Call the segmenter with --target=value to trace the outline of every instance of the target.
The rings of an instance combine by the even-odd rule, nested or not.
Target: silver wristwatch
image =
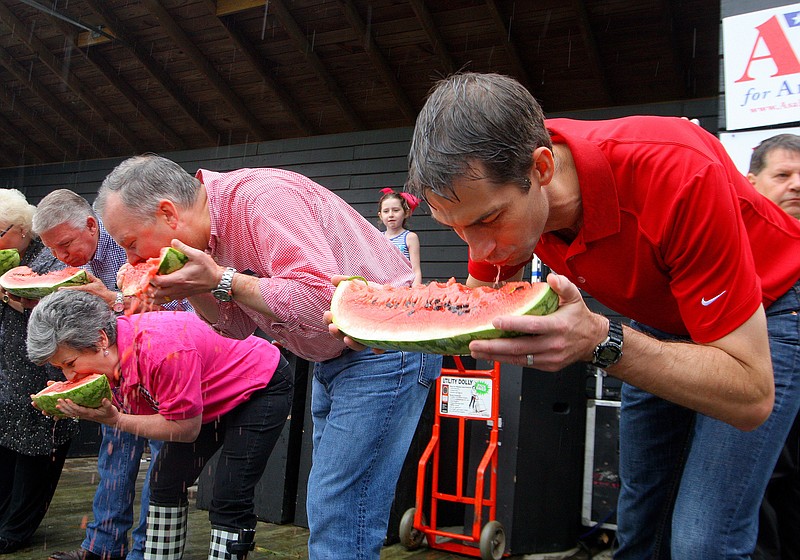
[[[112,305],[112,309],[115,313],[120,314],[125,310],[124,297],[122,292],[116,292],[115,300]]]
[[[223,273],[219,283],[211,292],[216,299],[222,302],[229,302],[232,298],[232,283],[235,272],[236,274],[236,269],[232,267],[227,267]]]

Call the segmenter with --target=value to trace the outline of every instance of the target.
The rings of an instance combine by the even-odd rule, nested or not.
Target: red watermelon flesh
[[[333,297],[331,307],[333,322],[341,332],[369,347],[451,355],[468,354],[471,340],[518,336],[525,333],[501,331],[492,326],[493,318],[506,315],[543,315],[553,312],[558,306],[558,295],[545,283],[510,282],[496,289],[489,287],[470,288],[451,279],[448,283],[433,282],[415,287],[398,287],[371,285],[360,279],[350,279],[339,284]]]
[[[189,260],[184,254],[170,247],[161,248],[160,255],[134,265],[126,263],[121,266],[117,274],[117,283],[124,296],[142,296],[148,288],[151,279],[160,274],[168,274],[182,267]]]
[[[18,266],[8,271],[0,277],[0,286],[10,293],[19,297],[30,299],[39,299],[61,287],[86,284],[90,281],[85,270],[74,267],[68,267],[62,270],[52,271],[45,274],[38,274],[27,266]]]

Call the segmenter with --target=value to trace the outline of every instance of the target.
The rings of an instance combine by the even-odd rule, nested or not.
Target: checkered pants
[[[228,541],[238,541],[238,532],[234,532],[220,527],[212,526],[210,545],[208,560],[231,560],[232,556],[227,550],[227,545]]]
[[[148,509],[146,538],[144,554],[144,560],[181,560],[184,552],[188,523],[188,506],[161,506],[151,502]]]

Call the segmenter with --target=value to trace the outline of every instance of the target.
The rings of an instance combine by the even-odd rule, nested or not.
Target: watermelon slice
[[[64,269],[50,272],[42,275],[38,274],[26,266],[18,266],[8,271],[0,277],[0,285],[8,292],[16,296],[29,299],[39,299],[53,292],[62,287],[87,284],[89,279],[85,270],[73,267],[68,267]]]
[[[153,257],[144,262],[133,265],[126,263],[121,266],[117,274],[117,284],[124,296],[140,296],[147,290],[150,280],[157,275],[169,274],[183,267],[188,260],[187,256],[181,252],[171,247],[165,247],[161,249],[159,257]]]
[[[493,318],[506,315],[545,315],[557,310],[559,300],[557,295],[545,282],[510,282],[497,289],[488,287],[470,288],[451,280],[446,283],[433,282],[411,288],[369,285],[361,279],[351,279],[338,284],[331,303],[333,322],[341,332],[369,347],[393,350],[417,351],[447,355],[469,354],[469,344],[472,340],[519,336],[523,333],[496,330],[492,325]]]
[[[70,399],[76,404],[91,408],[97,408],[101,405],[104,398],[111,399],[112,395],[109,382],[105,375],[97,374],[90,374],[77,380],[56,382],[30,397],[40,410],[55,416],[64,416],[56,407],[58,399]]]
[[[11,248],[13,249],[4,249],[0,250],[0,275],[1,275],[13,268],[18,266],[20,262],[19,250]]]

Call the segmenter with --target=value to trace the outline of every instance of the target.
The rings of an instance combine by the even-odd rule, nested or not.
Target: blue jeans
[[[620,423],[620,469],[621,485],[617,519],[618,559],[748,559],[755,548],[759,507],[769,478],[800,405],[800,286],[800,282],[766,310],[776,391],[773,411],[765,423],[752,432],[744,432],[724,423],[668,402],[627,384],[623,385]],[[645,332],[664,339],[643,325],[633,325]]]
[[[431,385],[441,373],[442,356],[402,352],[375,354],[369,349],[359,352],[347,350],[341,357],[315,364],[311,408],[314,425],[313,465],[309,476],[307,506],[310,533],[308,557],[312,560],[377,560],[384,540],[397,481]]]
[[[133,506],[135,494],[135,487],[141,459],[147,439],[103,425],[101,429],[103,437],[98,456],[98,471],[100,479],[93,502],[93,519],[87,526],[86,537],[82,544],[82,548],[100,555],[104,554],[113,557],[125,557],[129,560],[142,560],[143,555],[146,527],[146,516],[149,503],[149,486],[150,474],[162,442],[154,440],[149,441],[152,457],[151,463],[142,490],[139,523],[132,533],[133,546],[129,550],[128,541],[128,532],[133,523]]]

